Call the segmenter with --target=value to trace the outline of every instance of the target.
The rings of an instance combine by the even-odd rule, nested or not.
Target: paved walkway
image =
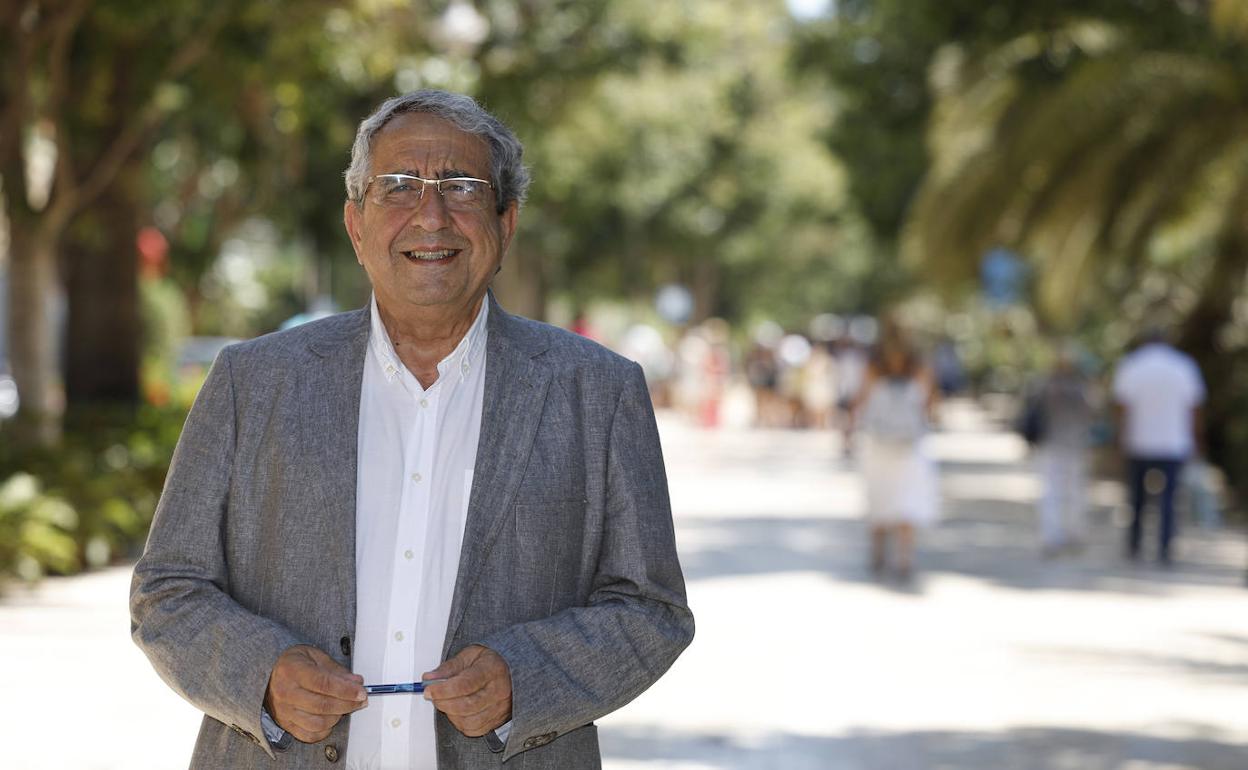
[[[1174,569],[1125,565],[1119,556],[1118,487],[1096,485],[1092,547],[1076,558],[1052,562],[1039,560],[1031,507],[1037,490],[1019,441],[994,429],[968,404],[947,409],[946,431],[932,440],[942,465],[946,518],[921,541],[921,577],[909,587],[877,583],[866,570],[858,484],[829,434],[776,431],[698,432],[665,415],[662,424],[682,555],[698,626],[698,639],[658,685],[600,724],[607,770],[805,770],[1241,770],[1248,767],[1248,725],[1243,718],[1248,669],[1244,534],[1183,531]],[[125,601],[129,571],[117,568],[74,579],[47,581],[35,594],[19,591],[0,601],[0,717],[6,733],[3,768],[184,768],[199,717],[165,688],[129,640]]]

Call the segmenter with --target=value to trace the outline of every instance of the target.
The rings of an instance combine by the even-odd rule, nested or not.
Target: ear
[[[518,202],[513,200],[500,216],[500,221],[503,233],[501,253],[501,256],[505,256],[507,251],[514,236],[518,220]]]
[[[361,256],[362,240],[362,224],[363,210],[352,201],[348,200],[344,203],[344,225],[356,255],[357,263],[363,264]]]

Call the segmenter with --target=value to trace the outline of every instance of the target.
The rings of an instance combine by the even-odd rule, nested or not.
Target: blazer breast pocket
[[[515,601],[523,603],[519,608],[525,616],[546,617],[556,610],[556,599],[575,585],[584,543],[586,500],[563,500],[559,501],[518,501],[515,505],[514,531],[517,557],[514,561]]]

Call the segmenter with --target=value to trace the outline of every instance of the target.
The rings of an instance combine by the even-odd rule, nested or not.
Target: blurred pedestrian
[[[1201,406],[1205,397],[1205,386],[1198,367],[1190,357],[1167,344],[1162,333],[1155,330],[1146,334],[1141,345],[1121,361],[1114,376],[1113,392],[1123,449],[1127,459],[1127,476],[1133,515],[1127,542],[1127,556],[1133,560],[1138,558],[1142,534],[1142,519],[1147,495],[1155,495],[1159,501],[1160,525],[1158,557],[1162,564],[1169,564],[1171,541],[1175,530],[1174,497],[1181,468],[1200,444]]]
[[[803,373],[812,353],[812,347],[808,339],[802,334],[785,334],[777,346],[778,375],[777,390],[779,402],[782,406],[782,417],[781,426],[787,428],[802,428],[806,426],[806,418],[803,405]]]
[[[732,360],[729,346],[730,336],[730,328],[727,322],[719,318],[709,318],[702,325],[704,336],[708,343],[706,354],[701,361],[702,370],[701,377],[704,385],[703,398],[698,411],[698,419],[700,426],[708,428],[716,428],[720,426],[722,404],[732,373]]]
[[[783,410],[777,391],[779,376],[779,365],[776,355],[776,347],[784,334],[775,323],[768,322],[759,326],[752,335],[752,343],[744,358],[744,366],[745,376],[753,392],[756,406],[756,424],[760,427],[775,427],[781,423],[779,415]]]
[[[963,390],[966,384],[966,378],[965,369],[956,345],[952,339],[946,335],[938,341],[933,354],[933,368],[942,399],[955,395]]]
[[[1039,508],[1039,519],[1043,553],[1049,558],[1065,550],[1077,550],[1083,545],[1089,442],[1093,412],[1089,382],[1078,367],[1074,347],[1064,346],[1059,352],[1054,367],[1041,383],[1034,396],[1040,419],[1036,438],[1036,455],[1042,486]]]
[[[889,322],[884,326],[874,355],[868,365],[863,385],[853,411],[853,421],[863,435],[860,459],[867,495],[866,517],[871,530],[871,567],[877,575],[890,572],[905,580],[913,574],[915,529],[933,523],[938,513],[937,479],[933,463],[924,451],[922,440],[928,431],[937,396],[931,373],[898,326]]]
[[[846,333],[836,346],[837,400],[840,427],[842,432],[842,453],[847,458],[853,455],[853,437],[854,427],[853,410],[861,392],[868,365],[867,347],[875,342],[875,329],[873,319],[857,318],[848,324]]]
[[[836,363],[828,343],[818,342],[813,345],[810,356],[802,370],[800,389],[804,426],[817,429],[827,429],[832,427],[837,395]]]

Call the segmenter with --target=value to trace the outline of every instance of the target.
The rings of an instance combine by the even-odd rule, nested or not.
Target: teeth
[[[402,253],[408,258],[425,261],[433,261],[451,257],[456,251],[448,249],[447,250],[431,251],[407,251]]]

